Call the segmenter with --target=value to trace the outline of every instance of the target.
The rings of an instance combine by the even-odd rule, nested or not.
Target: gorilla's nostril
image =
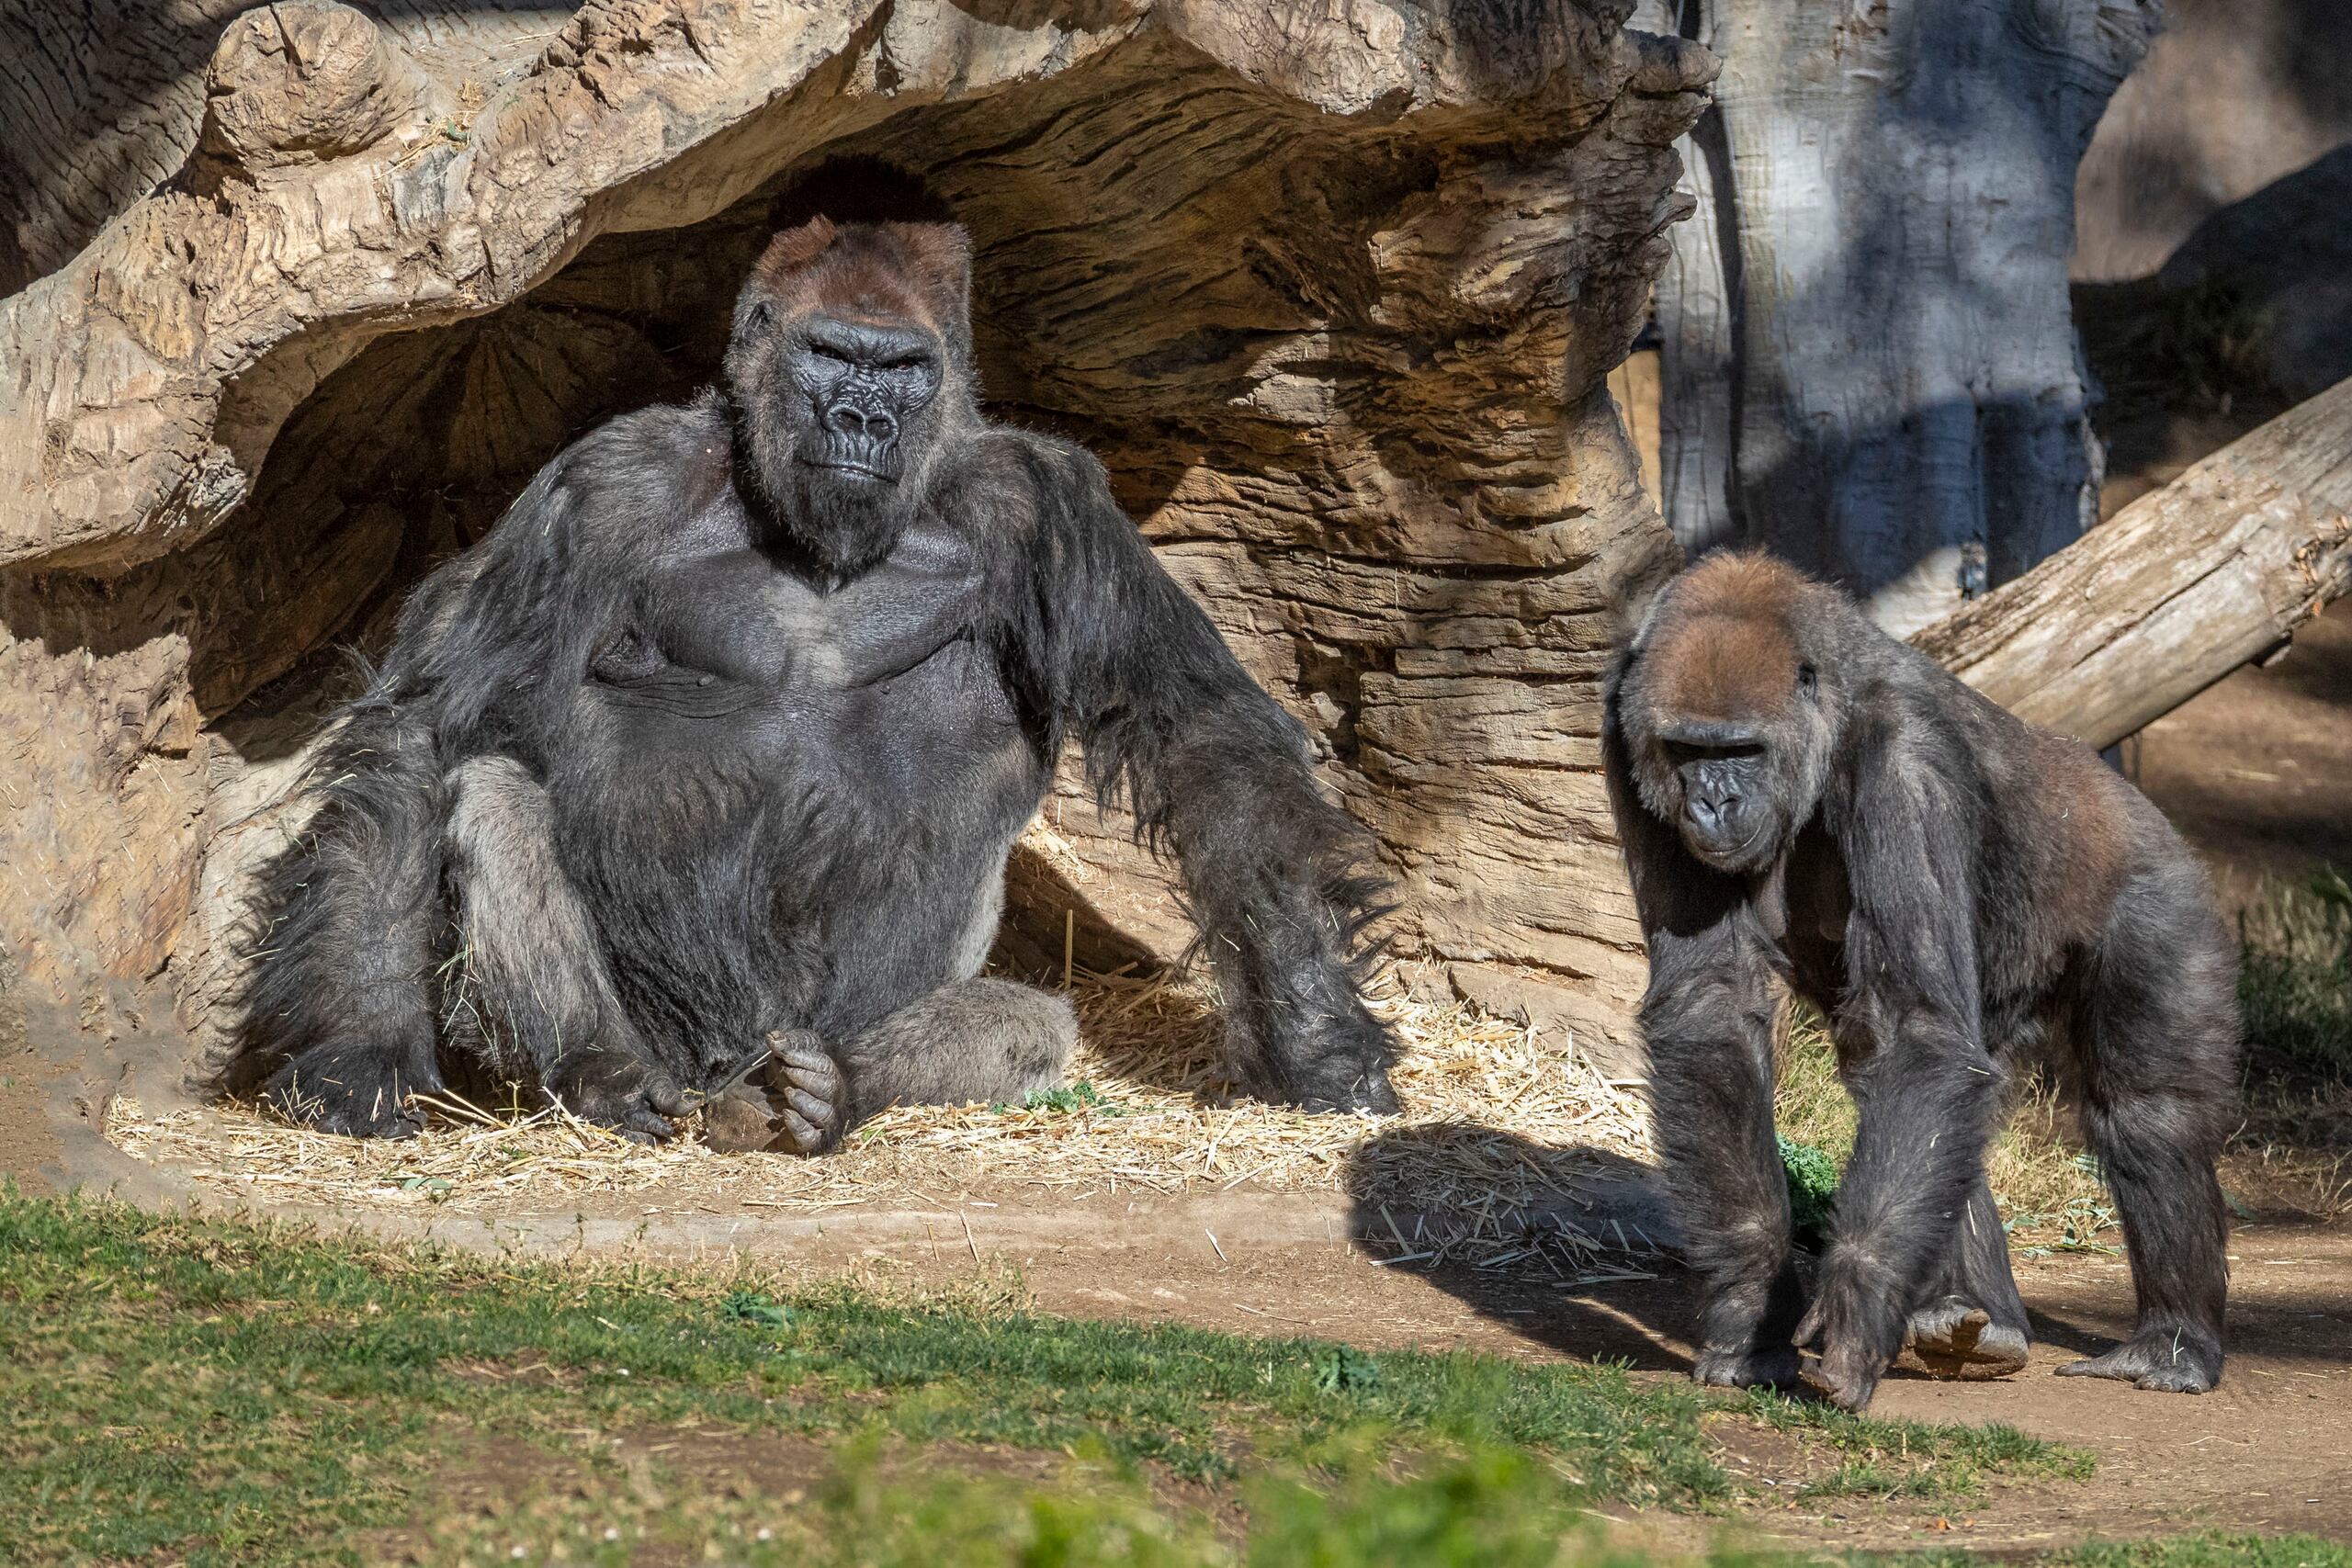
[[[878,407],[863,407],[854,402],[842,401],[832,404],[825,412],[824,424],[838,434],[886,443],[895,440],[899,434],[898,423],[892,412]]]

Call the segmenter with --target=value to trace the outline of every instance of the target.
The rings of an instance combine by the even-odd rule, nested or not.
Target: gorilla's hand
[[[1830,1401],[1848,1410],[1860,1411],[1869,1404],[1877,1384],[1901,1346],[1905,1318],[1884,1287],[1884,1278],[1868,1260],[1834,1247],[1823,1264],[1813,1305],[1797,1328],[1793,1340],[1800,1346],[1818,1343],[1820,1361],[1815,1374]]]
[[[438,1089],[439,1081],[421,1082],[403,1077],[391,1054],[374,1046],[323,1044],[304,1051],[273,1074],[263,1086],[261,1096],[290,1119],[334,1134],[402,1139],[419,1135],[424,1119],[410,1100],[414,1091]]]
[[[690,1104],[677,1084],[666,1072],[629,1052],[593,1048],[568,1053],[548,1075],[544,1087],[548,1098],[580,1119],[611,1128],[632,1141],[646,1143],[665,1141],[676,1134],[673,1119],[685,1115]]]
[[[1262,1048],[1261,1058],[1277,1077],[1272,1088],[1279,1097],[1310,1111],[1395,1113],[1399,1108],[1385,1066],[1392,1050],[1385,1030],[1358,1008],[1312,1020],[1305,1028],[1279,1016],[1260,1021]]]
[[[1779,1389],[1795,1388],[1801,1382],[1801,1356],[1792,1345],[1767,1349],[1742,1347],[1702,1349],[1693,1360],[1692,1378],[1702,1385],[1736,1388],[1762,1386]]]

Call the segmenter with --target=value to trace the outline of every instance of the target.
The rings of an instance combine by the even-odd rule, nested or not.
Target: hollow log
[[[139,164],[166,177],[89,187],[68,220],[17,215],[32,283],[0,303],[0,937],[24,984],[112,1031],[171,1009],[199,1043],[233,991],[246,869],[293,826],[280,807],[318,716],[349,681],[342,647],[379,648],[399,599],[433,564],[481,536],[540,463],[599,418],[688,391],[714,372],[733,293],[795,177],[831,155],[879,155],[924,177],[973,231],[982,390],[995,416],[1071,434],[1103,457],[1123,502],[1259,677],[1309,727],[1328,784],[1377,832],[1403,888],[1396,946],[1466,994],[1495,975],[1539,987],[1574,1027],[1621,1038],[1642,980],[1640,947],[1597,772],[1598,676],[1623,606],[1676,563],[1603,384],[1635,333],[1680,199],[1671,143],[1698,115],[1714,62],[1695,46],[1624,30],[1624,0],[594,0],[537,38],[516,18],[424,0],[370,16],[322,0],[282,0],[228,21],[211,46],[201,106],[147,115]],[[1013,881],[1057,960],[1069,914],[1155,953],[1189,939],[1169,885],[1066,778]]]
[[[1913,642],[1997,703],[2032,722],[2104,748],[2137,731],[2245,663],[2281,645],[2298,626],[2352,587],[2352,379],[2281,414],[2200,462],[2165,488],[2145,495],[2030,572],[1915,635]]]

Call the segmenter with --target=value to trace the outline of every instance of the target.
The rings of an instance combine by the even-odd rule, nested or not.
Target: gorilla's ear
[[[971,249],[968,234],[960,225],[947,222],[922,222],[894,225],[904,239],[910,271],[917,288],[947,340],[967,364],[971,350],[970,308]]]
[[[776,234],[767,246],[754,270],[754,278],[772,288],[795,273],[809,265],[831,246],[837,232],[834,223],[822,214]]]

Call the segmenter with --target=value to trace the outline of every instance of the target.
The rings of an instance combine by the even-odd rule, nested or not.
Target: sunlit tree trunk
[[[1684,145],[1702,212],[1675,231],[1676,260],[1661,282],[1663,492],[1669,522],[1688,547],[1760,542],[1867,595],[1883,624],[1907,633],[2063,547],[2093,520],[2100,465],[2066,290],[2075,169],[2106,100],[2143,51],[2161,17],[2157,0],[1650,0],[1638,21],[1700,39],[1726,58],[1715,107]]]

